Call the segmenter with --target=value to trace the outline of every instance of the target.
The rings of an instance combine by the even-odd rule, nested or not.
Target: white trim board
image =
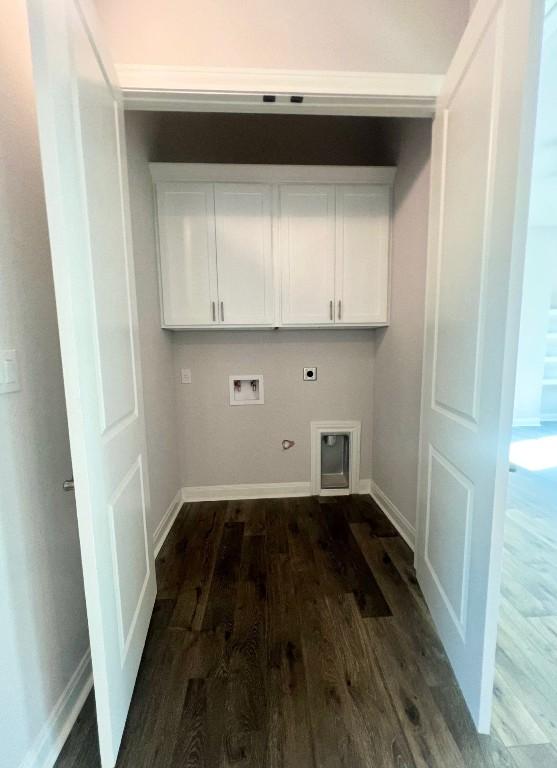
[[[443,80],[443,75],[432,74],[260,69],[134,65],[119,64],[116,68],[123,93],[125,108],[161,111],[232,112],[281,114],[316,114],[405,117],[432,117]],[[264,95],[275,95],[275,101],[271,103],[261,101]],[[291,96],[303,96],[303,103],[291,103]]]
[[[341,166],[295,165],[213,163],[156,163],[148,163],[152,179],[156,183],[192,182],[213,183],[233,182],[241,183],[291,184],[300,183],[323,184],[374,184],[392,186],[396,175],[397,168],[393,166]]]
[[[541,417],[523,417],[521,418],[513,419],[512,427],[539,427],[541,422]]]
[[[181,488],[175,496],[156,528],[153,534],[153,538],[154,556],[157,556],[164,542],[174,523],[183,503],[183,492]]]
[[[52,768],[56,761],[93,685],[90,655],[91,651],[87,650],[52,710],[37,737],[20,764],[18,768]]]
[[[182,498],[184,502],[255,499],[307,497],[312,495],[310,482],[286,482],[284,483],[243,484],[185,487],[182,490]],[[359,494],[370,494],[371,481],[365,479],[359,482]]]
[[[400,511],[372,479],[371,481],[369,493],[381,510],[391,522],[408,545],[414,551],[415,546],[416,528],[410,523],[409,523]]]

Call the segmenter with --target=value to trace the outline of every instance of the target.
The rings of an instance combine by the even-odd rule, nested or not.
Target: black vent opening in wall
[[[276,102],[276,96],[274,95],[263,95],[262,99],[264,103],[272,103]]]
[[[300,95],[292,95],[290,98],[290,102],[293,103],[299,104],[303,103],[304,99],[304,97]]]
[[[348,489],[350,485],[350,469],[349,465],[350,457],[350,438],[348,434],[336,433],[329,433],[321,435],[321,489],[327,490],[336,489]]]

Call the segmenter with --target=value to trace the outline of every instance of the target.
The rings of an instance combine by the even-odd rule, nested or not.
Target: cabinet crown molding
[[[297,183],[368,184],[393,185],[397,169],[393,166],[339,166],[300,165],[239,164],[200,163],[149,163],[152,178],[155,183],[168,182],[205,182],[216,183],[223,182],[285,184]]]

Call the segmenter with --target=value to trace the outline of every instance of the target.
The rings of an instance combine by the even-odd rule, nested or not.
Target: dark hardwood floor
[[[118,762],[118,768],[461,768],[546,768],[547,745],[508,748],[496,737],[477,736],[434,629],[415,578],[412,553],[368,496],[185,504],[157,560],[158,595]],[[100,768],[92,697],[79,717],[55,768]]]

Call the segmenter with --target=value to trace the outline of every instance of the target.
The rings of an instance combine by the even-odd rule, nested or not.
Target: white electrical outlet
[[[11,349],[9,350],[0,350],[0,394],[7,394],[21,390],[19,375],[19,368],[16,350]]]
[[[184,384],[191,384],[192,382],[191,369],[187,369],[183,368],[181,370],[181,383]]]
[[[303,367],[303,381],[317,381],[317,367]]]

